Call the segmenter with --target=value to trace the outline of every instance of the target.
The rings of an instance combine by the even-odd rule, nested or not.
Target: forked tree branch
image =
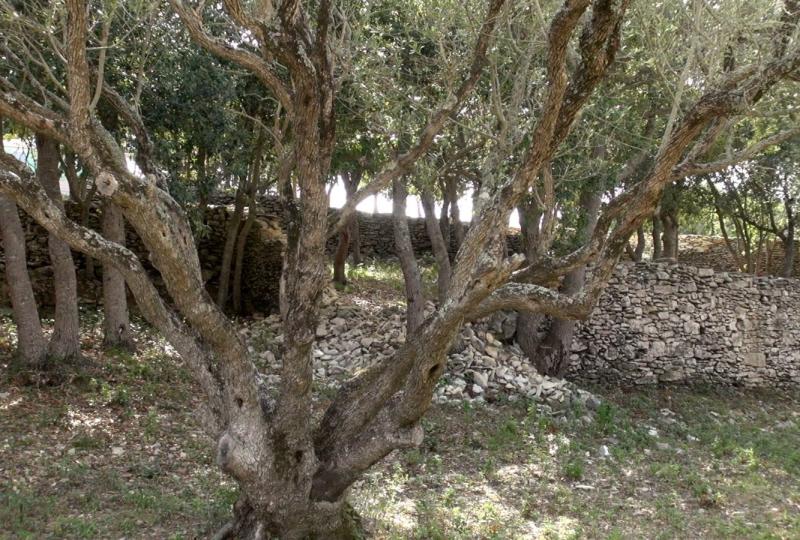
[[[265,59],[245,49],[235,48],[210,34],[203,29],[202,14],[185,5],[182,0],[169,0],[171,4],[183,22],[192,39],[203,48],[214,54],[249,70],[268,88],[273,92],[276,98],[290,115],[294,114],[293,101],[289,91],[274,70]],[[232,12],[232,18],[242,20],[248,25],[256,23],[247,17],[242,9],[235,8],[238,3],[229,1],[225,3],[230,5],[234,8]],[[263,32],[259,31],[257,35],[264,38]]]

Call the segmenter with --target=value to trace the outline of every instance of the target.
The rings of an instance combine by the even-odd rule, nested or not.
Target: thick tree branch
[[[771,146],[778,145],[800,135],[800,127],[796,127],[775,134],[750,145],[746,148],[729,157],[712,162],[701,163],[691,162],[685,162],[679,165],[674,171],[676,177],[696,176],[709,174],[722,171],[738,163],[752,159]]]
[[[209,369],[212,364],[211,358],[196,335],[166,306],[136,255],[123,246],[105,239],[99,233],[79,225],[68,219],[65,214],[46,193],[30,171],[13,157],[3,153],[0,157],[0,191],[10,197],[46,229],[66,242],[74,249],[106,263],[114,265],[124,276],[136,299],[138,307],[151,324],[160,329],[174,346],[184,360],[191,365],[193,374],[207,395],[210,417],[204,419],[211,435],[217,435],[221,427],[222,407],[219,383]]]
[[[210,52],[222,58],[245,68],[251,72],[268,88],[273,92],[276,98],[286,110],[288,114],[293,115],[293,100],[285,85],[264,58],[244,49],[234,48],[208,33],[204,30],[201,15],[184,4],[182,0],[169,0],[171,4],[183,22],[192,38],[196,43]],[[233,10],[234,14],[243,13],[243,10]],[[230,4],[238,4],[238,2],[226,2]]]

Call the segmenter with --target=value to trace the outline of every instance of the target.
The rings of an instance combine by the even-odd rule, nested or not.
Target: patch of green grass
[[[507,417],[502,421],[489,437],[487,441],[487,448],[491,451],[496,451],[512,447],[519,446],[523,439],[522,435],[523,431],[518,421],[512,417]]]
[[[348,265],[347,272],[348,279],[357,282],[380,282],[403,294],[405,288],[401,267],[397,262],[373,259],[355,266]],[[429,298],[434,296],[436,288],[435,282],[438,271],[433,261],[423,257],[418,262],[422,280],[423,292]]]
[[[36,533],[30,527],[45,519],[52,511],[56,504],[56,497],[39,496],[30,491],[23,491],[1,490],[0,495],[0,532],[7,530],[13,537],[26,538],[36,538]]]
[[[72,538],[89,539],[98,537],[98,526],[92,521],[82,517],[64,516],[55,519],[53,534],[59,538]]]
[[[566,462],[563,467],[563,474],[565,478],[575,481],[583,479],[585,472],[586,465],[584,460],[578,457],[574,457]]]

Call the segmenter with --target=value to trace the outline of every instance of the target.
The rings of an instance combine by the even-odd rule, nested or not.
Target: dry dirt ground
[[[606,402],[592,418],[578,409],[557,420],[538,413],[534,402],[467,403],[434,406],[424,421],[426,437],[420,449],[393,454],[355,486],[350,498],[363,519],[369,538],[605,538],[800,538],[800,395],[784,393],[676,387],[631,390],[592,388]],[[58,379],[23,386],[27,376],[10,366],[14,335],[8,314],[0,314],[0,538],[48,538],[173,539],[206,538],[227,520],[237,487],[216,471],[209,445],[192,418],[198,394],[181,362],[164,342],[142,327],[138,332],[139,350],[134,354],[100,350],[98,314],[84,312],[86,363],[65,369]],[[373,289],[374,280],[387,278],[380,273],[365,277],[348,294],[357,296]],[[394,302],[391,284],[380,295]]]

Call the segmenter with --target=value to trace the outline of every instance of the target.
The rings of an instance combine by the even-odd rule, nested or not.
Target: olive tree
[[[470,32],[471,52],[462,54],[465,65],[442,101],[407,145],[349,199],[335,223],[328,221],[327,186],[335,141],[337,62],[352,20],[329,0],[305,3],[298,0],[247,2],[225,0],[212,25],[204,24],[215,5],[169,1],[194,41],[212,53],[251,72],[288,114],[293,173],[281,184],[288,224],[280,303],[284,338],[279,381],[273,387],[260,377],[235,326],[204,290],[197,253],[186,214],[170,195],[139,111],[100,76],[93,47],[96,12],[83,0],[66,0],[52,18],[3,17],[2,25],[23,25],[41,46],[56,47],[65,77],[55,89],[33,76],[41,84],[21,85],[15,77],[19,68],[4,57],[0,82],[0,114],[70,147],[93,172],[99,194],[116,205],[143,240],[172,300],[163,299],[136,256],[125,248],[69,220],[40,187],[25,165],[4,154],[1,159],[0,191],[72,247],[120,269],[142,313],[178,350],[205,395],[204,426],[215,441],[217,462],[241,487],[234,518],[218,537],[255,538],[349,537],[346,493],[355,480],[393,450],[420,444],[423,435],[420,423],[446,365],[448,350],[464,322],[506,308],[574,318],[587,316],[633,232],[651,215],[662,191],[679,168],[719,120],[744,112],[780,82],[797,77],[800,53],[796,38],[797,1],[776,15],[768,43],[742,68],[709,80],[702,94],[682,113],[641,181],[603,206],[593,232],[583,244],[565,255],[528,261],[521,255],[506,257],[502,241],[511,211],[532,190],[614,60],[622,39],[628,0],[564,0],[550,16],[541,68],[547,73],[536,118],[509,170],[484,168],[474,216],[453,264],[446,299],[407,339],[391,358],[381,360],[346,383],[323,412],[315,409],[312,383],[314,342],[322,293],[330,278],[325,263],[325,240],[347,226],[357,204],[368,196],[404,180],[450,118],[459,112],[480,78],[506,0],[489,0],[478,28]],[[130,127],[138,168],[134,172],[126,165],[124,149],[109,135],[93,108],[95,95],[107,100]],[[565,295],[554,288],[561,276],[591,261],[591,276],[581,294]],[[567,51],[576,39],[576,58],[567,63]]]

